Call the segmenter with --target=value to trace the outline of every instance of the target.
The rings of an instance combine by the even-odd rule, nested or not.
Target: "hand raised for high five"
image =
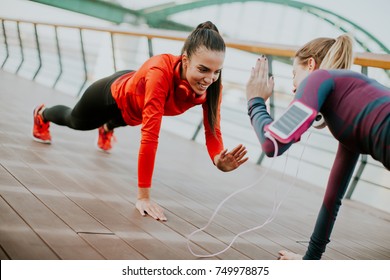
[[[251,98],[259,97],[263,98],[265,102],[272,94],[273,89],[274,85],[274,80],[272,76],[270,78],[268,75],[268,59],[263,55],[258,59],[257,59],[255,67],[252,68],[250,77],[247,83],[246,88],[246,94],[248,102]]]
[[[246,148],[241,144],[240,144],[230,152],[227,152],[227,149],[223,150],[220,154],[216,155],[214,159],[214,162],[218,169],[225,172],[230,171],[231,171],[237,168],[248,160],[248,157],[244,158],[244,157],[247,152]]]

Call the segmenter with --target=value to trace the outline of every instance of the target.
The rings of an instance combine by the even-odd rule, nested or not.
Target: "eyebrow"
[[[202,64],[199,64],[199,67],[202,67],[208,70],[210,70],[210,68]],[[220,69],[215,70],[218,71],[219,71],[223,69],[224,68],[220,68]]]

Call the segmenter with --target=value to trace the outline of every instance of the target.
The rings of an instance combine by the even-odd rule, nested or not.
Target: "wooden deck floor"
[[[142,217],[134,207],[136,192],[136,168],[139,140],[139,127],[127,127],[116,130],[118,142],[110,155],[97,151],[94,146],[97,131],[81,132],[52,125],[53,144],[48,146],[31,140],[32,111],[35,106],[43,102],[50,106],[56,104],[74,104],[74,99],[28,80],[0,71],[0,259],[93,259],[154,259],[196,259],[187,248],[187,235],[205,225],[219,203],[232,192],[257,180],[266,170],[249,162],[236,172],[222,173],[212,166],[204,146],[163,131],[161,135],[154,177],[153,198],[166,209],[167,222],[158,222],[149,217]],[[285,248],[301,254],[305,252],[322,198],[323,190],[297,180],[288,194],[274,221],[263,228],[241,236],[230,249],[214,259],[256,259],[271,260],[276,259],[278,250]],[[270,214],[275,197],[275,189],[280,188],[279,199],[293,180],[280,174],[269,171],[264,179],[253,188],[237,195],[225,204],[206,233],[197,234],[193,238],[192,248],[199,254],[209,254],[222,250],[237,233],[263,223]],[[338,218],[330,244],[323,259],[365,259],[390,260],[390,215],[353,201],[345,201]]]

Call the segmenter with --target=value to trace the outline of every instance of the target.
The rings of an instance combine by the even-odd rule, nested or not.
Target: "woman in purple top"
[[[299,56],[303,48],[296,53],[293,67],[294,85],[296,89],[295,100],[298,100],[323,115],[325,122],[333,136],[340,142],[329,177],[324,198],[307,251],[304,256],[285,251],[279,251],[279,259],[320,259],[330,241],[330,236],[344,195],[352,175],[360,154],[369,154],[390,170],[390,89],[362,74],[348,70],[322,70],[326,69],[348,69],[352,60],[352,56],[345,43],[337,46],[338,37],[334,45],[326,50],[327,55],[322,59],[314,54],[303,59]],[[248,112],[254,129],[267,156],[273,156],[275,150],[274,143],[265,136],[265,126],[273,121],[267,111],[265,102],[271,96],[274,83],[273,77],[268,78],[268,61],[263,55],[257,62],[251,73],[247,86]],[[284,143],[276,142],[278,146],[278,156],[287,150],[293,143]]]

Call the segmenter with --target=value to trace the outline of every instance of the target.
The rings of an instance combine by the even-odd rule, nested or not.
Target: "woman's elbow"
[[[275,156],[275,155],[274,151],[267,151],[263,150],[264,154],[269,158],[271,158]]]
[[[266,142],[262,144],[262,149],[264,154],[268,157],[274,157],[275,155],[275,149],[274,144],[270,141],[266,141]]]

